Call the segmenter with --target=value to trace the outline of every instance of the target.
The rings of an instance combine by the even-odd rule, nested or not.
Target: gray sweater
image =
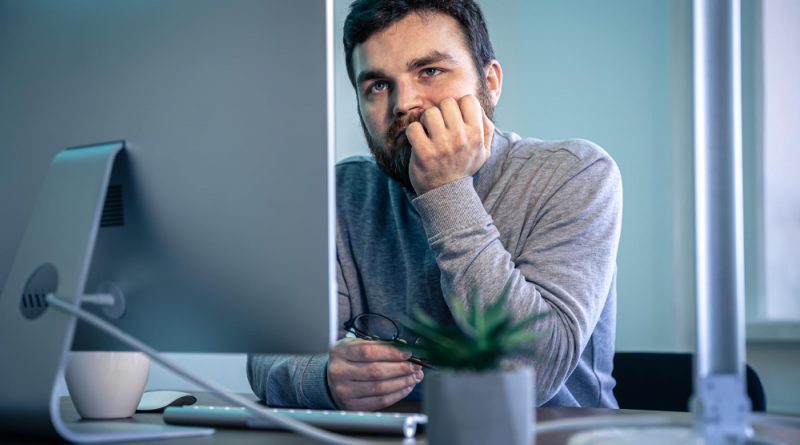
[[[415,197],[382,173],[371,157],[352,157],[336,166],[338,290],[340,323],[364,312],[376,312],[394,319],[418,306],[439,321],[453,321],[443,295],[455,295],[466,304],[473,287],[477,287],[483,305],[496,297],[509,282],[509,304],[518,317],[547,310],[551,314],[533,327],[549,334],[538,343],[539,355],[512,359],[535,368],[538,405],[618,407],[613,395],[612,367],[616,316],[615,263],[621,226],[622,188],[619,172],[613,160],[598,146],[585,140],[547,141],[521,138],[515,134],[495,131],[490,158],[475,176],[456,181]],[[327,354],[311,356],[251,355],[248,361],[248,378],[255,393],[270,405],[335,409],[326,385]]]

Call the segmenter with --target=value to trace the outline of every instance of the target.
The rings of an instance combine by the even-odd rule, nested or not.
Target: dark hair
[[[355,75],[352,64],[352,56],[355,46],[363,43],[373,34],[404,18],[410,13],[442,13],[454,18],[459,24],[479,74],[479,79],[483,76],[482,68],[495,58],[485,22],[479,7],[473,0],[356,0],[351,4],[349,13],[345,21],[343,32],[343,39],[348,77],[355,88]]]

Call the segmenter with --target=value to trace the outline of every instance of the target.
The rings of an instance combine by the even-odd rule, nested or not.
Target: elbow
[[[580,359],[582,342],[579,337],[579,331],[570,323],[562,319],[555,322],[552,326],[552,334],[549,338],[541,340],[539,350],[540,354],[534,359],[534,368],[536,376],[536,402],[540,405],[552,399],[562,388],[569,377],[578,365]]]

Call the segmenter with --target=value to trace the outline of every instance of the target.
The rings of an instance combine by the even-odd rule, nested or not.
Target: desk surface
[[[127,444],[150,445],[161,443],[172,445],[207,444],[246,445],[256,444],[285,445],[317,444],[318,442],[286,432],[276,431],[225,429],[218,429],[213,436],[181,439],[171,439],[164,441],[127,442]],[[769,416],[773,421],[769,425],[757,424],[755,428],[756,433],[787,444],[800,444],[800,418],[791,417]],[[642,411],[589,408],[540,408],[536,410],[537,421],[596,416],[622,416],[637,413],[655,413]],[[400,437],[372,436],[356,436],[362,440],[367,440],[376,444],[396,444],[400,445],[425,444],[424,432],[418,434],[415,440],[403,441]],[[566,444],[568,440],[576,431],[567,431],[536,435],[536,445],[559,445]],[[71,421],[79,418],[75,409],[68,397],[63,397],[62,402],[62,414],[64,418]],[[130,422],[153,423],[163,423],[161,414],[137,414]],[[199,404],[225,405],[212,395],[202,393],[197,395]],[[396,411],[409,412],[420,411],[419,403],[405,403],[391,407]],[[11,438],[0,436],[0,443],[21,443],[20,438]],[[669,413],[688,419],[690,414],[686,413]],[[40,444],[58,442],[35,441]]]

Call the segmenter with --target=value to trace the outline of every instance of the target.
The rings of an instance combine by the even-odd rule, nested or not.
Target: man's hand
[[[424,376],[420,366],[407,361],[411,354],[387,344],[374,341],[346,338],[341,340],[331,349],[327,371],[327,380],[334,401],[340,409],[364,411],[380,409],[391,405],[406,397]]]
[[[410,181],[418,196],[432,189],[467,176],[473,176],[490,157],[491,143],[494,126],[484,112],[477,98],[473,95],[468,95],[459,99],[447,98],[441,101],[437,107],[432,107],[424,111],[419,122],[412,123],[406,129],[406,136],[413,149],[409,169]]]

